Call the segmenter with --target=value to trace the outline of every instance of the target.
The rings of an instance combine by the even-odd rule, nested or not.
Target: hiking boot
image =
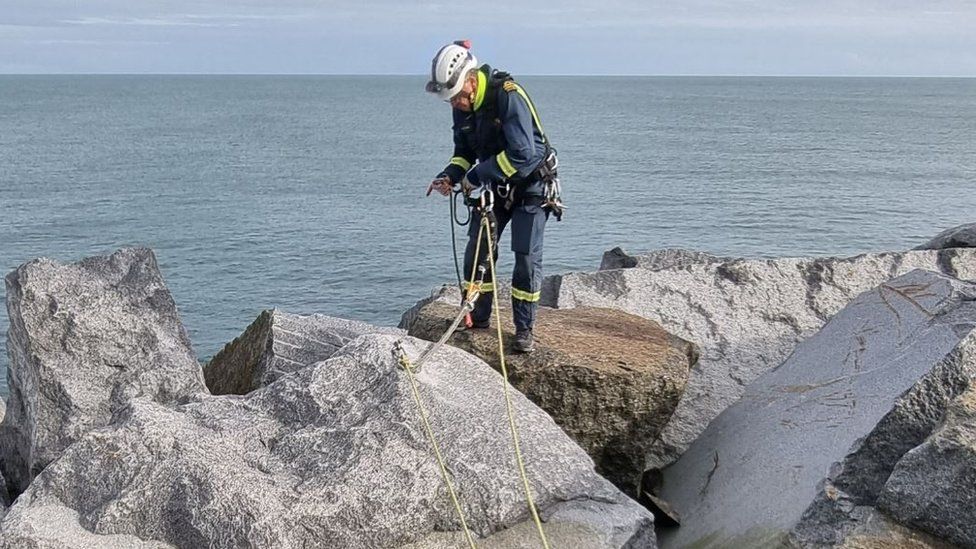
[[[514,350],[524,353],[528,353],[534,350],[534,345],[532,330],[520,330],[516,332],[514,343]]]
[[[459,325],[456,331],[474,330],[487,329],[491,327],[490,318],[482,320],[478,320],[472,319],[472,325],[469,329],[463,322]]]

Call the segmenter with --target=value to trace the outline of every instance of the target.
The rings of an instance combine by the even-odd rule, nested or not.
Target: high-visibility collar
[[[473,110],[476,111],[481,107],[485,97],[487,86],[487,79],[483,71],[479,69],[477,72],[477,88],[473,105]]]

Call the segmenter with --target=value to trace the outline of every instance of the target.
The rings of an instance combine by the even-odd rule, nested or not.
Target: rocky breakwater
[[[615,249],[604,256],[604,270],[548,277],[546,304],[563,309],[586,306],[614,308],[652,320],[669,332],[701,347],[701,357],[690,373],[685,392],[672,417],[649,452],[648,466],[661,467],[673,462],[721,411],[742,396],[748,383],[785,361],[797,344],[818,331],[835,314],[859,294],[915,269],[924,269],[964,279],[976,279],[976,249],[950,249],[865,254],[849,258],[791,258],[756,260],[722,258],[696,252],[666,250],[633,257]]]
[[[697,350],[694,345],[662,330],[657,324],[637,316],[609,309],[583,308],[567,311],[540,308],[536,323],[537,349],[529,354],[512,353],[512,313],[506,308],[503,312],[505,358],[510,382],[533,402],[547,412],[566,433],[589,453],[601,474],[634,498],[638,497],[647,451],[669,419],[682,394],[689,370],[697,359]],[[410,335],[434,341],[440,338],[457,312],[457,304],[433,299],[411,314]],[[473,330],[456,333],[449,342],[500,369],[497,331],[494,325],[488,330]]]
[[[62,385],[79,385],[83,380],[107,387],[109,416],[86,420],[83,432],[56,421],[43,427],[57,440],[64,440],[0,521],[1,548],[240,547],[463,547],[461,527],[423,429],[407,375],[392,353],[398,341],[415,358],[427,343],[399,334],[366,333],[335,346],[316,348],[326,358],[298,368],[244,395],[212,396],[202,387],[200,371],[167,367],[186,352],[159,344],[159,355],[146,354],[154,339],[123,334],[85,330],[86,356],[55,372]],[[499,549],[536,546],[535,532],[513,455],[500,375],[483,361],[458,349],[444,348],[416,376],[417,386],[456,489],[461,510],[480,547]],[[595,472],[592,460],[555,425],[550,417],[517,392],[512,394],[530,485],[553,547],[655,548],[652,516]],[[133,355],[151,380],[169,379],[163,386],[194,387],[177,398],[160,398],[142,379],[116,375],[104,365]],[[118,292],[111,287],[92,288],[83,277],[50,290],[59,304],[83,294],[86,303],[103,304]],[[146,254],[126,250],[112,256],[125,280],[133,281],[155,269],[155,263],[137,261]],[[350,332],[328,333],[320,318],[291,316],[289,331],[317,335],[316,340],[341,342]],[[170,300],[148,299],[125,310],[124,318],[157,318]],[[11,375],[11,390],[21,402],[33,403],[42,398],[39,385]],[[23,324],[24,340],[35,341],[40,332],[59,341],[72,335],[67,323],[59,334],[45,322]],[[278,347],[246,343],[270,364]],[[277,326],[272,313],[251,333],[266,336]],[[94,307],[106,311],[103,325],[116,326],[119,309]]]
[[[661,547],[771,547],[784,542],[796,547],[867,546],[941,547],[946,540],[975,548],[972,502],[976,500],[976,486],[973,482],[972,394],[950,406],[952,400],[965,393],[976,377],[976,284],[925,271],[914,271],[861,294],[832,318],[817,334],[798,345],[787,361],[749,384],[741,399],[721,413],[675,464],[665,469],[661,494],[683,517],[681,528],[660,530]],[[942,537],[942,542],[912,528]],[[897,527],[889,517],[906,523]]]

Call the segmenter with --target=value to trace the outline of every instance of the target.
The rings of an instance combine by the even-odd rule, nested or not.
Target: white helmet
[[[470,51],[470,40],[460,40],[441,48],[433,58],[431,70],[431,79],[426,86],[426,92],[434,93],[442,100],[449,101],[461,90],[464,84],[464,77],[470,69],[478,68],[477,58]]]

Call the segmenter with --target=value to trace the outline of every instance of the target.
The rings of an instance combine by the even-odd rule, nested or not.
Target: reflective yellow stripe
[[[452,165],[456,165],[460,167],[466,171],[471,168],[471,163],[466,160],[465,158],[456,156],[451,158],[450,163]]]
[[[480,289],[481,293],[489,293],[494,291],[494,286],[493,282],[483,282]],[[465,287],[469,287],[473,284],[465,279]]]
[[[513,167],[508,158],[504,150],[496,156],[497,162],[504,175],[507,177],[510,177],[518,171]]]
[[[541,291],[532,293],[523,291],[513,287],[511,290],[511,294],[513,298],[523,301],[530,302],[536,302],[540,300],[541,296]]]
[[[533,104],[524,90],[517,84],[513,82],[514,88],[522,97],[527,103],[536,125],[539,128],[540,134],[544,135],[544,131],[539,118],[537,114]]]

